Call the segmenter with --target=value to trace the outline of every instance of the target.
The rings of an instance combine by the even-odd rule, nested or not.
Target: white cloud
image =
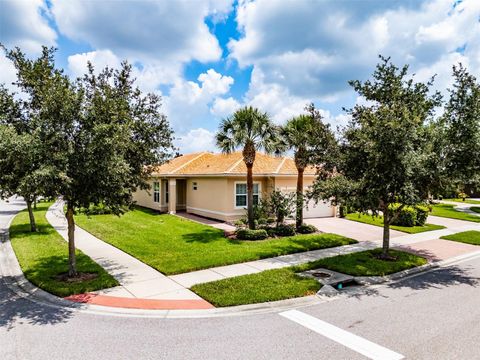
[[[75,77],[80,77],[84,75],[87,71],[87,63],[90,62],[93,64],[97,73],[107,66],[111,68],[118,68],[121,62],[119,58],[109,50],[99,50],[86,53],[75,54],[68,57],[68,67],[71,73]]]
[[[12,62],[1,52],[0,55],[0,84],[4,84],[6,88],[12,91],[16,92],[19,90],[17,86],[12,84],[16,79],[16,70]]]
[[[224,118],[229,116],[234,113],[237,109],[241,107],[241,104],[237,100],[232,97],[226,98],[221,98],[219,97],[214,100],[212,105],[210,109],[211,114],[215,116],[220,118]]]
[[[216,1],[160,1],[138,0],[113,1],[52,0],[52,11],[60,32],[72,39],[86,42],[96,49],[109,49],[119,56],[146,62],[169,62],[174,61],[184,63],[194,59],[202,62],[218,60],[222,52],[215,36],[211,34],[203,19],[210,15],[219,15],[230,9],[231,1],[220,2]]]
[[[164,98],[166,113],[174,128],[182,133],[191,127],[200,126],[205,126],[204,121],[210,117],[210,106],[219,96],[227,94],[234,81],[232,77],[222,75],[214,70],[210,68],[207,72],[203,73],[198,76],[198,82],[178,80],[171,89],[169,95]]]
[[[396,64],[410,63],[412,72],[423,72],[435,67],[440,73],[450,73],[451,64],[447,60],[458,60],[458,56],[448,56],[467,43],[464,57],[470,59],[470,63],[477,62],[480,46],[474,46],[480,37],[480,25],[478,19],[480,11],[480,2],[476,0],[465,0],[454,7],[451,0],[377,2],[371,6],[366,6],[361,2],[314,2],[286,0],[239,1],[237,12],[238,26],[243,35],[240,39],[230,41],[231,58],[237,60],[241,66],[251,65],[262,74],[264,84],[278,85],[288,90],[290,96],[315,99],[332,96],[341,96],[343,92],[350,91],[347,81],[353,79],[364,80],[370,75],[378,61],[377,54],[389,55]],[[263,95],[272,98],[269,94]]]
[[[187,134],[181,135],[176,139],[175,144],[179,149],[180,153],[184,154],[193,152],[206,151],[213,151],[216,149],[215,142],[215,133],[210,131],[203,128],[198,128],[189,131]]]
[[[43,0],[0,0],[0,41],[9,48],[17,46],[28,54],[36,54],[40,52],[42,45],[51,46],[55,45],[57,36],[55,32],[49,25],[46,19],[42,14],[48,14],[49,10]]]

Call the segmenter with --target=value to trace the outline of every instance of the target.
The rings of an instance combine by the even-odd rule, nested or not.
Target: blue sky
[[[88,0],[0,0],[0,42],[8,47],[19,46],[30,56],[37,56],[41,45],[58,47],[57,64],[73,77],[82,75],[89,60],[98,68],[106,66],[116,67],[125,58],[133,64],[138,86],[143,90],[162,94],[163,109],[176,133],[176,143],[182,153],[204,150],[215,150],[213,136],[221,120],[243,105],[253,105],[269,113],[278,125],[301,112],[307,103],[313,102],[321,109],[326,121],[335,126],[344,125],[349,119],[341,109],[362,101],[348,86],[347,81],[353,79],[365,80],[373,70],[380,54],[391,57],[399,66],[408,63],[419,81],[424,81],[437,74],[435,86],[444,93],[451,82],[451,66],[461,61],[477,76],[480,70],[480,0],[345,0],[341,1],[313,0]],[[0,58],[0,81],[11,87],[15,74],[13,67],[2,54]]]

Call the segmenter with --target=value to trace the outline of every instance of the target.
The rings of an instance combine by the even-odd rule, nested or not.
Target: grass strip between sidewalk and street
[[[445,204],[437,204],[432,206],[432,210],[431,215],[435,216],[455,219],[460,220],[475,222],[480,222],[480,216],[459,211],[455,209],[455,205]]]
[[[442,236],[441,239],[442,239],[459,242],[474,245],[480,245],[480,231],[476,231],[472,230],[473,231],[468,231],[456,233],[451,235]]]
[[[316,280],[300,276],[296,273],[319,268],[325,268],[335,271],[355,276],[383,276],[426,264],[427,260],[422,257],[409,253],[396,250],[390,250],[390,255],[398,259],[394,261],[382,260],[377,257],[381,252],[381,248],[327,258],[293,267],[263,271],[259,273],[246,275],[195,285],[190,289],[217,307],[222,307],[257,303],[287,299],[315,294],[322,287]]]
[[[78,225],[100,239],[116,247],[165,274],[169,275],[273,257],[288,254],[340,246],[356,243],[356,241],[339,235],[326,233],[303,235],[254,241],[243,241],[226,238],[223,231],[176,216],[167,214],[160,214],[144,208],[137,208],[119,217],[114,215],[76,215],[76,221]]]
[[[71,282],[61,280],[57,277],[68,272],[68,244],[48,222],[45,216],[48,208],[53,203],[39,203],[34,211],[37,227],[37,232],[30,232],[29,216],[26,210],[19,213],[14,219],[10,228],[10,235],[11,243],[25,277],[32,283],[42,289],[55,295],[63,297],[112,287],[119,285],[117,281],[88,256],[77,250],[77,268],[80,273],[93,274],[94,279]]]
[[[380,227],[383,227],[383,216],[374,216],[366,214],[351,213],[346,215],[346,219],[353,221],[359,222]],[[444,226],[431,224],[428,223],[423,226],[417,226],[409,227],[405,226],[391,225],[390,229],[412,234],[443,229],[445,228]]]

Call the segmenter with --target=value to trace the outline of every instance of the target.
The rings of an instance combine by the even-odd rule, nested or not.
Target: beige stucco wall
[[[227,220],[227,215],[228,209],[226,192],[227,194],[227,179],[223,177],[201,177],[197,178],[188,178],[186,185],[186,192],[187,212],[207,217],[223,220]],[[196,184],[197,190],[193,189],[195,182]]]
[[[163,199],[163,195],[162,188],[160,190],[160,194],[161,202],[159,203],[154,202],[153,187],[153,182],[158,181],[161,183],[160,179],[157,180],[151,179],[148,182],[150,186],[150,190],[137,190],[133,195],[133,200],[140,206],[160,211],[166,211],[167,209],[165,205],[166,204],[162,204]],[[162,186],[162,184],[159,185]]]
[[[297,178],[295,177],[278,177],[276,178],[275,179],[275,185],[276,189],[281,190],[289,190],[294,191],[296,190],[296,186]],[[306,176],[304,176],[304,187],[305,189],[312,185],[314,181],[314,177]]]
[[[177,182],[177,210],[183,210],[184,206],[178,206],[186,202],[186,208],[187,212],[210,218],[226,221],[232,221],[240,218],[246,215],[246,208],[235,208],[235,184],[238,182],[246,182],[246,177],[192,177],[185,180],[186,192],[185,190],[186,199],[183,198],[183,191],[180,191],[179,182]],[[149,195],[146,191],[137,191],[134,195],[134,199],[138,205],[162,211],[168,210],[164,197],[164,188],[165,183],[160,179],[149,181],[152,188]],[[295,191],[296,187],[296,177],[288,177],[278,178],[261,176],[263,177],[254,177],[254,182],[260,183],[260,197],[266,196],[274,189]],[[159,181],[161,184],[161,202],[156,204],[153,200],[153,181]],[[305,177],[304,181],[305,189],[314,182],[314,177]],[[196,182],[197,190],[192,189]]]

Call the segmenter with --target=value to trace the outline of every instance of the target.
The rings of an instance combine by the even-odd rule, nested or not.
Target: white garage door
[[[308,203],[308,207],[304,209],[304,218],[330,217],[334,215],[333,211],[334,211],[333,207],[329,203],[325,203],[320,201],[316,204],[315,205],[315,201],[311,201]]]

